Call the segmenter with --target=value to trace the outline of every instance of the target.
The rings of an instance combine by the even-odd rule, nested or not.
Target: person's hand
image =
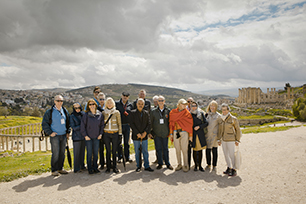
[[[90,137],[86,136],[85,135],[85,140],[89,141],[90,139]]]
[[[173,134],[170,135],[170,139],[173,143]]]
[[[150,134],[147,136],[151,139],[153,139],[154,138],[152,134]]]
[[[193,141],[193,137],[189,137],[189,141],[192,142]]]
[[[142,134],[142,138],[144,138],[147,134],[148,133],[144,132]]]
[[[56,132],[52,132],[50,136],[53,137],[54,137],[58,134]]]
[[[219,140],[218,145],[221,146],[221,141],[220,142]]]
[[[69,140],[69,134],[68,133],[66,134],[67,140]]]
[[[197,126],[193,128],[195,129],[194,130],[196,131],[201,127]]]
[[[239,144],[239,142],[235,141],[235,145],[238,146]]]
[[[100,134],[97,139],[100,140],[102,137],[102,135]]]
[[[137,138],[142,139],[142,136],[139,132],[137,135]]]

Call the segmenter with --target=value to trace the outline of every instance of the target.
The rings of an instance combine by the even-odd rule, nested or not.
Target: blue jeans
[[[156,136],[154,139],[155,143],[155,147],[157,154],[158,163],[159,165],[163,165],[163,159],[168,167],[170,165],[169,158],[168,140],[168,136],[167,138],[164,138]]]
[[[145,168],[149,168],[150,167],[149,164],[148,156],[149,158],[148,149],[148,140],[142,140],[142,151],[144,162],[144,166]],[[141,153],[140,153],[139,149],[141,141],[139,140],[133,140],[135,153],[136,161],[138,169],[139,168],[141,168],[142,164],[140,164],[139,157]]]
[[[85,150],[85,140],[76,140],[78,141],[73,141],[73,146],[74,162],[74,172],[76,172],[80,170],[85,168],[84,164]]]
[[[130,147],[129,143],[130,133],[130,128],[129,124],[123,124],[122,127],[122,132],[124,143],[124,151],[125,159],[128,160],[130,159],[130,153],[129,149]],[[122,159],[122,152],[121,148],[119,148],[120,145],[122,141],[120,140],[119,139],[118,146],[118,160]]]
[[[51,150],[52,154],[51,161],[51,171],[54,172],[60,170],[62,170],[64,162],[65,156],[65,152],[66,142],[67,138],[66,135],[57,135],[53,137],[50,136]]]
[[[98,159],[99,143],[100,141],[96,138],[92,139],[91,137],[91,140],[87,140],[85,141],[86,145],[87,153],[87,165],[88,171],[95,170],[99,169],[98,168],[98,164],[97,163]]]

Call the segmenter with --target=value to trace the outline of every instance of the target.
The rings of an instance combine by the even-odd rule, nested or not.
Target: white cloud
[[[289,1],[281,0],[276,2],[266,1],[226,1],[222,0],[214,1],[144,1],[97,1],[89,2],[65,0],[59,1],[6,1],[0,1],[0,88],[26,89],[30,88],[77,87],[108,83],[143,83],[177,87],[195,91],[227,87],[256,86],[263,84],[267,86],[283,86],[284,82],[305,83],[305,37],[306,4],[296,6],[300,1],[295,0]]]

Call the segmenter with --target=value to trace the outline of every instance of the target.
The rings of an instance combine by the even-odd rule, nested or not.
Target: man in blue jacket
[[[51,161],[51,168],[53,176],[58,176],[60,172],[60,174],[67,174],[68,172],[63,169],[63,167],[65,156],[65,152],[66,142],[70,132],[70,126],[68,112],[63,106],[62,108],[63,102],[63,98],[60,94],[54,97],[54,105],[44,113],[42,124],[42,128],[46,134],[50,136],[51,150],[52,154]]]
[[[132,160],[130,158],[129,144],[130,134],[129,116],[131,109],[132,111],[132,104],[128,101],[130,94],[127,92],[123,92],[120,100],[116,102],[116,108],[120,113],[121,117],[122,129],[122,133],[124,141],[124,153],[126,160],[127,161],[132,162]],[[122,154],[121,148],[118,148],[118,161],[119,163],[122,158]],[[121,144],[122,140],[123,139],[119,139],[119,145]]]

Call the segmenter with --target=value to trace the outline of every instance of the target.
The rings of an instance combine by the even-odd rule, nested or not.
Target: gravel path
[[[156,170],[152,173],[143,171],[139,173],[135,172],[135,162],[127,165],[127,171],[123,171],[122,165],[118,165],[122,171],[119,175],[102,173],[90,176],[86,172],[77,174],[71,173],[54,178],[48,173],[35,176],[30,176],[6,183],[0,183],[0,203],[7,203],[121,203],[306,203],[305,191],[306,187],[306,127],[302,126],[284,131],[271,133],[249,134],[243,136],[240,149],[243,157],[242,167],[237,177],[230,178],[221,174],[226,167],[223,155],[222,148],[219,148],[218,172],[196,172],[192,170],[187,173],[181,171],[177,172],[166,169]],[[170,149],[170,162],[175,168],[176,160],[174,149]],[[150,161],[155,160],[155,153],[153,150],[150,154]]]

